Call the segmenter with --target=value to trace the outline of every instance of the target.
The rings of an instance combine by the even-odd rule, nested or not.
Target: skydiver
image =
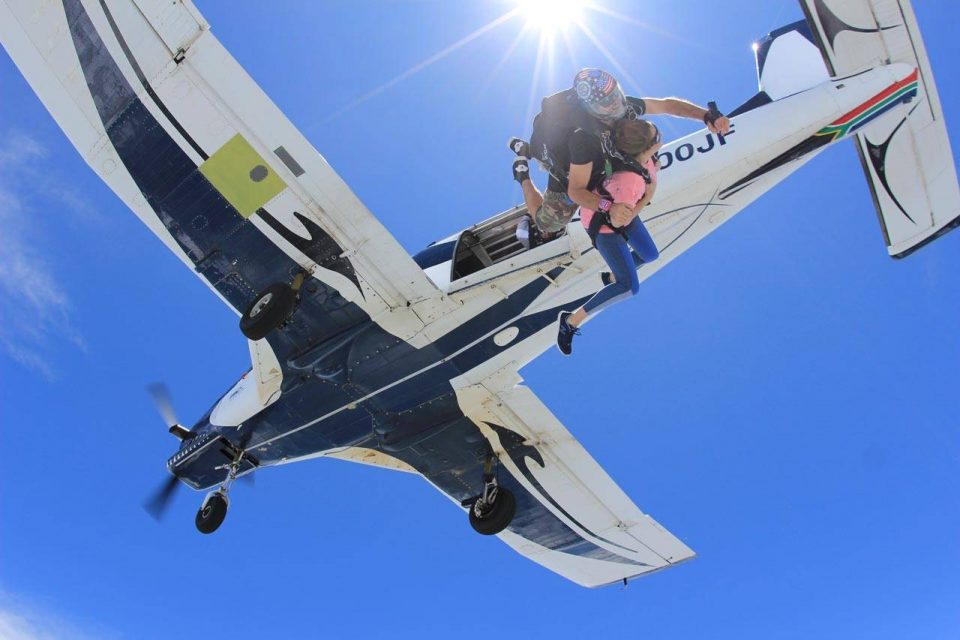
[[[615,149],[611,139],[612,126],[620,119],[636,120],[645,115],[667,115],[702,120],[713,133],[728,134],[730,125],[727,117],[678,98],[647,98],[625,97],[616,79],[605,70],[586,68],[576,74],[572,88],[543,99],[541,112],[534,120],[533,133],[529,143],[519,138],[512,138],[507,145],[519,157],[513,164],[514,179],[521,184],[525,203],[540,235],[545,240],[561,233],[579,206],[594,210],[612,205],[594,192],[606,176],[607,159],[627,160]],[[547,191],[542,194],[529,179],[528,158],[537,158],[549,172]],[[624,210],[619,210],[618,216],[626,215]]]

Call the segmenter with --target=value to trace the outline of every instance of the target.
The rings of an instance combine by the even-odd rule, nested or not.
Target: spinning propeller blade
[[[179,423],[172,402],[168,388],[162,383],[153,383],[146,388],[153,399],[155,406],[171,433],[181,440],[192,436],[191,432]],[[180,483],[178,477],[170,475],[154,492],[143,505],[145,510],[158,522],[162,519],[171,500]]]
[[[180,483],[176,476],[171,476],[161,484],[149,499],[144,504],[144,508],[156,521],[161,521],[173,495]]]
[[[192,437],[191,431],[179,423],[177,419],[168,388],[162,383],[153,383],[146,388],[152,397],[156,408],[160,414],[168,428],[169,432],[179,439],[182,440]]]
[[[156,407],[168,428],[179,424],[172,403],[168,388],[162,383],[154,383],[146,387],[154,401]]]

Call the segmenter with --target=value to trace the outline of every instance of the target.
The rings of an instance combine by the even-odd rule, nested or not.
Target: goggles
[[[624,116],[626,112],[626,101],[623,92],[618,86],[610,94],[600,98],[589,101],[586,105],[587,109],[594,115],[603,119],[618,119]]]
[[[653,141],[650,146],[652,147],[658,144],[662,143],[662,134],[658,127],[652,123],[649,124],[653,127],[655,131],[655,135]]]

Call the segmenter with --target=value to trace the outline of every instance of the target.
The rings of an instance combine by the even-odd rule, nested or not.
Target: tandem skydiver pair
[[[571,88],[546,97],[534,121],[530,142],[514,137],[507,144],[518,157],[513,163],[513,177],[521,186],[529,218],[518,227],[518,238],[530,247],[559,238],[579,207],[583,226],[611,270],[601,275],[605,286],[576,311],[560,311],[557,345],[563,355],[572,354],[572,341],[583,321],[606,307],[636,294],[639,289],[635,253],[642,265],[657,259],[660,253],[638,214],[651,201],[656,190],[658,165],[657,154],[663,139],[657,127],[642,117],[646,115],[667,115],[702,120],[713,133],[728,134],[730,122],[711,102],[709,110],[679,98],[642,98],[625,96],[616,78],[602,69],[586,68],[577,73]],[[549,174],[547,190],[541,194],[530,178],[528,159],[536,159]]]

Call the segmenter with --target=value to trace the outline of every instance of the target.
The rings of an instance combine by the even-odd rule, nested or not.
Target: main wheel
[[[469,520],[473,529],[483,535],[495,535],[504,530],[511,523],[516,511],[516,503],[514,495],[506,488],[498,487],[496,497],[492,505],[482,504],[482,498],[469,507]]]
[[[218,492],[214,492],[205,502],[197,513],[195,520],[196,527],[201,533],[208,534],[213,533],[223,522],[227,513],[228,507],[228,502],[224,495]]]
[[[284,283],[276,283],[266,288],[246,310],[240,321],[240,330],[248,338],[252,340],[260,340],[290,317],[297,302],[297,293],[288,285]]]

